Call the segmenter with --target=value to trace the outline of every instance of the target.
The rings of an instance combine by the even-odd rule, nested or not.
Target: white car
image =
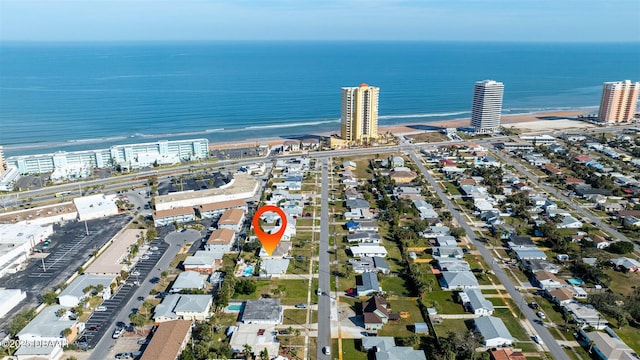
[[[142,260],[146,260],[150,259],[150,257],[146,255],[142,256],[139,258]]]
[[[134,276],[139,276],[140,274],[140,272],[136,270],[137,271],[134,271],[130,274]]]
[[[534,341],[539,344],[542,345],[544,344],[542,339],[537,335],[534,335],[533,338]]]
[[[95,308],[95,311],[98,312],[102,312],[107,311],[107,307],[105,306],[99,306]]]
[[[539,311],[538,313],[537,311],[537,316],[541,318],[542,319],[546,319],[546,315],[543,312]]]
[[[149,249],[152,250],[158,250],[158,247],[154,246],[153,246]]]
[[[323,351],[325,355],[331,355],[331,350],[330,346],[325,346],[324,348],[323,346]]]

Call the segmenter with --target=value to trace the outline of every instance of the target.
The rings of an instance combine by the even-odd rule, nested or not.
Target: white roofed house
[[[478,281],[472,272],[468,271],[452,272],[446,271],[442,271],[441,283],[443,290],[461,290],[479,287]]]
[[[538,286],[542,289],[545,290],[555,289],[565,287],[569,287],[566,281],[558,278],[553,274],[549,272],[545,271],[540,271],[534,274]]]
[[[262,259],[260,270],[260,274],[272,277],[279,277],[284,274],[285,274],[288,268],[290,261],[289,259],[277,258]]]
[[[73,320],[69,319],[69,313],[66,308],[60,305],[53,305],[45,308],[16,335],[22,344],[29,343],[41,343],[54,344],[63,347],[67,345],[77,334],[77,320]],[[66,337],[64,334],[65,329],[70,329],[71,333]],[[67,311],[60,316],[59,312]]]
[[[433,257],[436,258],[451,258],[462,259],[464,255],[463,250],[457,247],[450,247],[446,246],[448,247],[434,247],[433,250]]]
[[[473,289],[468,289],[459,294],[462,300],[464,306],[475,315],[486,316],[492,315],[494,311],[494,308],[491,302],[485,299],[480,289],[471,288]]]
[[[347,241],[351,243],[351,242],[366,243],[372,243],[379,244],[381,241],[381,237],[379,234],[372,232],[356,232],[358,233],[348,234],[347,237]]]
[[[560,223],[559,223],[555,226],[560,229],[577,229],[582,228],[583,224],[582,222],[570,215],[565,215]]]
[[[350,252],[352,253],[354,257],[361,257],[363,256],[372,257],[376,256],[385,257],[387,256],[387,251],[385,247],[373,244],[363,243],[357,246],[353,246],[349,247]]]
[[[197,295],[175,294],[170,294],[165,297],[160,304],[157,305],[154,311],[154,321],[157,323],[168,321],[181,319],[186,320],[192,320],[205,321],[209,316],[209,311],[212,305],[213,296],[209,295]]]
[[[84,274],[79,276],[64,289],[58,296],[58,300],[59,304],[68,308],[75,307],[95,292],[96,294],[101,296],[104,300],[108,300],[111,296],[110,284],[115,280],[115,276],[105,276],[86,274]],[[102,291],[97,291],[99,287]]]
[[[627,272],[634,272],[632,273],[640,272],[640,262],[634,259],[629,258],[625,257],[622,257],[611,260],[611,262],[617,270]]]
[[[476,330],[483,336],[483,345],[489,348],[492,347],[499,347],[512,345],[514,340],[512,336],[502,320],[499,318],[491,316],[485,316],[474,319]]]
[[[216,252],[204,250],[199,250],[194,253],[194,255],[188,256],[183,262],[183,266],[185,271],[192,271],[200,273],[210,274],[217,270],[221,266],[224,253],[220,252]]]
[[[203,277],[198,272],[190,271],[186,271],[179,274],[172,286],[170,292],[174,293],[178,293],[185,290],[189,291],[194,290],[201,290],[205,288],[205,282]]]

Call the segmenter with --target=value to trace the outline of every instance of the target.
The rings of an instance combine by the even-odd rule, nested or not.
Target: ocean
[[[206,137],[213,143],[296,136],[324,132],[339,132],[340,88],[365,83],[380,87],[379,113],[381,126],[469,117],[474,82],[485,79],[501,80],[505,85],[503,108],[505,115],[581,108],[590,113],[598,108],[603,81],[640,80],[640,44],[485,43],[441,42],[182,42],[175,43],[0,43],[0,142],[7,156],[23,154],[102,148],[115,144]]]

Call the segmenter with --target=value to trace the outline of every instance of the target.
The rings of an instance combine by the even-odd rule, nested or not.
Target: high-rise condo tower
[[[362,83],[359,87],[346,87],[341,89],[342,93],[341,120],[341,136],[343,140],[356,143],[360,143],[377,138],[378,116],[378,108],[379,88]]]
[[[497,131],[500,125],[504,84],[493,80],[483,80],[475,83],[472,108],[471,125],[476,133],[487,133]]]

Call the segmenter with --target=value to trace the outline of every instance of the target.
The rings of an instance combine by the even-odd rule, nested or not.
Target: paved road
[[[317,350],[316,359],[329,359],[332,357],[322,353],[325,346],[331,347],[331,327],[330,290],[329,246],[329,230],[328,177],[328,161],[325,157],[322,161],[322,178],[321,201],[321,215],[319,251],[319,287],[322,291],[318,299],[318,327]]]
[[[147,276],[139,279],[141,284],[128,300],[125,305],[120,308],[120,312],[114,317],[115,321],[111,322],[106,332],[95,346],[89,358],[91,360],[98,360],[107,358],[106,354],[108,354],[109,350],[114,344],[116,340],[111,338],[111,334],[115,328],[115,323],[120,322],[129,323],[128,317],[131,312],[131,309],[140,307],[142,303],[137,297],[147,297],[150,291],[155,285],[149,280],[155,277],[160,278],[161,271],[169,268],[169,264],[177,254],[183,244],[183,239],[188,236],[188,241],[195,241],[202,236],[198,231],[190,230],[184,233],[173,232],[166,236],[164,240],[169,246],[153,268],[149,271]]]
[[[575,203],[569,198],[564,195],[554,187],[543,184],[544,179],[533,174],[520,164],[510,157],[504,154],[500,151],[491,151],[504,162],[512,166],[531,180],[547,192],[564,202],[575,211],[579,213],[593,222],[599,227],[620,240],[628,241],[633,243],[636,251],[640,251],[640,245],[632,241],[627,237],[610,226],[601,220],[600,218],[593,215],[586,210]]]
[[[456,220],[464,229],[467,234],[491,268],[519,308],[543,341],[555,359],[564,360],[570,360],[567,355],[545,327],[539,324],[537,316],[528,306],[524,305],[523,296],[515,288],[511,280],[500,266],[496,264],[493,257],[481,242],[477,241],[474,232],[454,206],[447,195],[444,193],[439,185],[429,173],[415,152],[410,152],[411,157],[425,177],[429,182],[443,202],[445,206],[449,209]],[[529,340],[527,339],[518,339],[521,340]]]

